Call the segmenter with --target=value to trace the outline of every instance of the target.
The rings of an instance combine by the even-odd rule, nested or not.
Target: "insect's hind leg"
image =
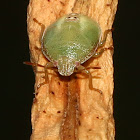
[[[98,44],[98,49],[97,50],[100,49],[100,51],[99,52],[97,52],[93,55],[93,57],[98,57],[102,55],[104,51],[106,51],[106,50],[114,50],[113,46],[110,47],[108,48],[102,48],[104,46],[107,38],[107,35],[109,34],[109,32],[113,31],[113,29],[109,29],[105,31],[104,36],[103,36],[103,39],[99,42],[99,44]],[[100,48],[102,48],[101,50]]]
[[[41,23],[35,18],[33,18],[34,22],[35,22],[41,26],[41,31],[39,41],[41,44],[42,37],[45,30],[45,25]]]
[[[104,34],[103,38],[99,43],[98,48],[103,47],[105,44],[107,37],[108,34],[113,31],[113,29],[109,29],[105,31]]]
[[[98,52],[97,52],[91,57],[95,57],[96,58],[102,55],[104,51],[109,50],[114,50],[114,48],[115,47],[111,46],[108,48],[103,48]]]

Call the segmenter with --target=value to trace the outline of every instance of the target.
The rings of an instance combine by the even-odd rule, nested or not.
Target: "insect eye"
[[[66,19],[71,20],[77,20],[79,18],[76,16],[69,16],[67,17],[66,18]]]

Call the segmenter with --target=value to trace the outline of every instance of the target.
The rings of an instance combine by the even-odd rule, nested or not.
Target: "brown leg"
[[[44,66],[36,63],[29,62],[25,61],[27,62],[22,62],[27,65],[36,66],[43,67],[44,69]]]
[[[97,66],[93,66],[95,67],[88,67],[85,69],[101,69],[101,67]]]
[[[52,62],[48,62],[44,67],[45,77],[44,75],[45,80],[42,84],[41,82],[37,87],[37,90],[43,85],[48,83],[48,69],[54,69],[55,68]]]
[[[93,89],[92,76],[90,72],[90,71],[87,70],[84,66],[80,65],[77,69],[76,72],[82,72],[88,75],[89,77],[89,88],[92,90],[94,90],[102,94],[102,91],[98,89],[94,88]]]
[[[112,45],[111,47],[107,48],[103,48],[98,52],[97,52],[91,57],[98,57],[102,55],[104,51],[109,50],[113,50],[114,49]]]
[[[41,44],[43,34],[45,30],[45,25],[41,23],[35,18],[33,20],[42,27],[41,28],[40,40],[39,40]]]
[[[109,32],[113,31],[113,29],[109,29],[105,31],[102,41],[99,42],[98,49],[97,50],[105,45],[106,40],[107,38],[107,34],[108,36]],[[107,48],[103,48],[98,52],[96,52],[93,56],[93,57],[97,57],[101,56],[103,52],[109,49],[112,50],[114,49],[112,45],[111,47]]]
[[[99,46],[97,47],[103,47],[106,41],[107,37],[107,36],[109,33],[110,32],[114,31],[112,30],[114,29],[109,29],[105,31],[104,34],[102,41],[99,42]]]
[[[52,62],[48,62],[44,67],[45,73],[45,83],[47,83],[48,79],[48,71],[46,70],[54,68],[54,66]]]
[[[52,62],[48,62],[45,66],[35,63],[29,62],[25,62],[23,63],[27,65],[36,66],[43,67],[44,69],[45,77],[44,75],[45,81],[46,82],[41,83],[36,87],[38,87],[37,90],[43,85],[47,83],[48,79],[48,71],[46,70],[50,69],[54,69],[55,68]],[[43,73],[43,71],[39,71],[39,73]],[[37,70],[36,72],[38,72]]]

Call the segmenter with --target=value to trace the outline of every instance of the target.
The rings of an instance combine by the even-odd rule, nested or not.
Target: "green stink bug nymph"
[[[101,50],[102,51],[98,52],[97,51],[98,48],[103,46],[103,45],[106,40],[108,32],[112,30],[107,30],[104,35],[102,42],[101,39],[101,29],[98,23],[94,20],[84,15],[75,13],[71,13],[62,17],[52,24],[51,24],[46,30],[44,25],[40,23],[35,19],[33,20],[36,22],[40,25],[41,25],[42,30],[41,39],[41,48],[44,55],[49,61],[45,67],[45,69],[54,68],[52,67],[57,67],[58,69],[59,74],[63,76],[69,76],[73,74],[74,72],[78,72],[80,71],[85,73],[89,75],[89,87],[92,89],[96,89],[92,87],[92,78],[90,73],[86,68],[81,65],[82,64],[92,57],[97,57],[101,55],[105,49],[101,49]],[[34,65],[33,63],[25,63],[27,64]]]

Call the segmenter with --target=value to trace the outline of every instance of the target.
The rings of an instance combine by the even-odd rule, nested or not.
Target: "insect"
[[[40,40],[42,52],[44,55],[49,61],[44,67],[45,71],[48,69],[54,68],[58,68],[58,73],[63,76],[69,76],[73,74],[75,72],[81,72],[87,74],[89,77],[89,85],[90,89],[94,89],[96,90],[92,85],[92,77],[90,71],[83,66],[81,65],[85,62],[92,57],[98,57],[108,48],[103,48],[98,51],[96,50],[99,48],[103,46],[106,40],[107,36],[107,34],[112,30],[110,29],[105,31],[105,32],[103,37],[101,41],[101,29],[98,23],[94,20],[84,15],[75,13],[71,13],[62,17],[52,24],[51,24],[46,30],[44,25],[36,20],[35,18],[34,21],[40,25],[42,31]],[[31,65],[36,65],[33,63],[29,62],[25,62],[26,64]],[[98,67],[92,67],[95,68],[100,68]],[[37,66],[41,66],[43,65],[39,65]],[[46,76],[47,78],[47,73]]]

